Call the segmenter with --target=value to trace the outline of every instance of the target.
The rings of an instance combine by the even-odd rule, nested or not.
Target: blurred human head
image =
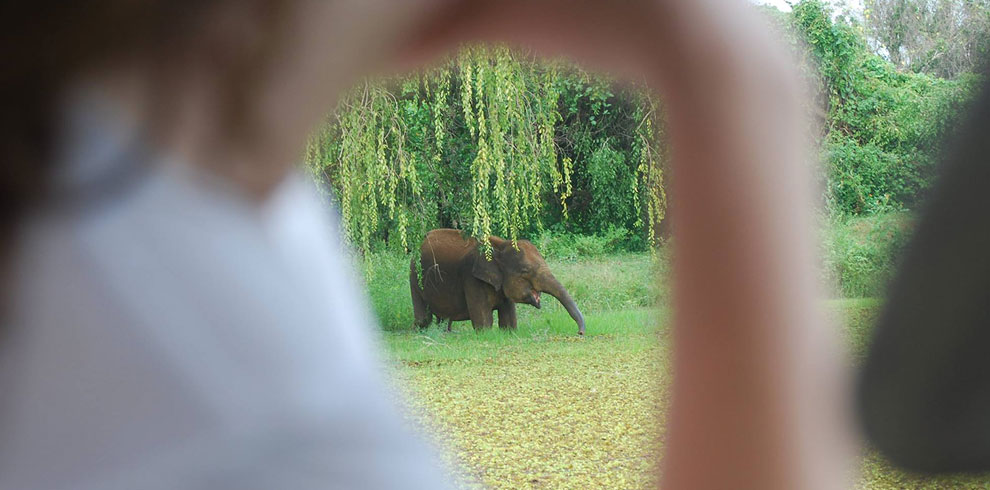
[[[213,77],[226,87],[224,101],[217,101],[232,128],[247,123],[237,101],[251,91],[252,75],[264,53],[263,32],[272,37],[284,6],[281,2],[266,0],[233,1],[223,0],[197,2],[148,0],[140,1],[105,0],[54,7],[27,2],[13,2],[4,7],[2,31],[5,67],[0,76],[5,111],[0,116],[0,136],[5,165],[0,184],[0,227],[5,244],[25,210],[44,194],[58,135],[60,113],[70,88],[82,79],[130,72],[132,90],[144,83],[145,100],[129,93],[132,103],[153,102],[149,107],[135,108],[134,124],[143,118],[165,127],[176,108],[170,104],[176,97],[174,90],[197,64],[213,63]],[[265,19],[270,29],[254,30],[255,43],[236,38],[231,25],[212,25],[222,9],[232,10],[235,5],[240,12],[253,12],[256,19]],[[225,36],[229,38],[228,46],[215,42]],[[234,57],[230,46],[237,44],[238,51]],[[144,82],[138,82],[140,71],[145,73]]]
[[[363,74],[381,67],[390,50],[428,6],[442,3],[435,0],[400,2],[344,0],[96,0],[52,6],[26,2],[9,2],[0,13],[4,67],[0,74],[4,110],[0,116],[0,138],[4,161],[0,184],[0,247],[7,248],[23,214],[45,196],[59,135],[62,113],[78,91],[97,91],[121,109],[127,123],[156,151],[166,153],[188,163],[204,167],[229,180],[253,197],[264,196],[283,176],[299,156],[310,127],[332,108],[336,95]]]

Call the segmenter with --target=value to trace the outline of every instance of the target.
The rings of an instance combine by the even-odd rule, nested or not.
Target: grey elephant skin
[[[488,239],[492,247],[492,259],[487,259],[477,240],[465,237],[460,231],[452,229],[434,229],[427,234],[420,248],[420,262],[423,277],[421,286],[414,258],[410,261],[410,286],[416,325],[423,329],[431,323],[434,316],[439,320],[448,320],[448,332],[452,321],[470,320],[476,330],[493,326],[493,312],[498,310],[499,327],[515,329],[517,325],[516,303],[525,303],[540,309],[542,292],[557,298],[578,325],[578,333],[583,335],[585,330],[584,318],[572,297],[551,272],[544,259],[533,244],[525,240],[517,240],[514,247],[512,241],[493,236]]]

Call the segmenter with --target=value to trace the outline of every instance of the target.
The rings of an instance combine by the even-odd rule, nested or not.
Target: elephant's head
[[[501,290],[505,296],[515,303],[524,303],[540,308],[541,304],[541,293],[546,293],[556,298],[565,308],[579,328],[579,334],[584,335],[585,323],[582,314],[568,292],[554,276],[543,258],[534,245],[527,240],[517,240],[517,249],[510,240],[504,240],[497,237],[490,237],[493,250],[493,260],[487,260],[480,251],[473,268],[474,276]]]

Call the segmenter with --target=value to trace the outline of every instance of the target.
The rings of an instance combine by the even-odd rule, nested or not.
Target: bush
[[[410,256],[396,251],[384,251],[367,254],[364,259],[366,265],[363,269],[366,286],[371,302],[371,308],[383,329],[388,330],[400,330],[412,328],[414,322],[409,284],[409,266]]]
[[[647,250],[647,242],[639,234],[632,232],[625,228],[611,226],[599,234],[588,235],[555,231],[545,231],[531,240],[545,258],[560,260],[571,260],[583,257],[596,257],[623,252],[639,252]]]
[[[909,237],[913,224],[910,213],[896,212],[881,215],[840,219],[830,224],[825,231],[823,244],[824,250],[824,270],[827,280],[836,288],[836,292],[845,297],[878,297],[884,294],[888,283],[896,268],[901,253]]]
[[[821,0],[804,0],[793,6],[789,32],[807,46],[812,68],[803,70],[818,89],[825,117],[821,150],[827,173],[826,198],[832,213],[866,215],[914,208],[922,200],[933,178],[941,143],[955,123],[957,116],[974,94],[979,78],[968,74],[955,80],[946,80],[923,74],[901,73],[890,63],[871,52],[860,30],[847,20],[832,18],[830,7]]]

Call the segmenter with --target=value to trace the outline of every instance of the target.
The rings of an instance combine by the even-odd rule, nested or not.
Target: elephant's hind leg
[[[423,296],[423,292],[419,285],[418,277],[415,266],[415,259],[410,260],[410,288],[414,314],[414,319],[415,325],[421,329],[429,326],[433,319],[433,316]]]

